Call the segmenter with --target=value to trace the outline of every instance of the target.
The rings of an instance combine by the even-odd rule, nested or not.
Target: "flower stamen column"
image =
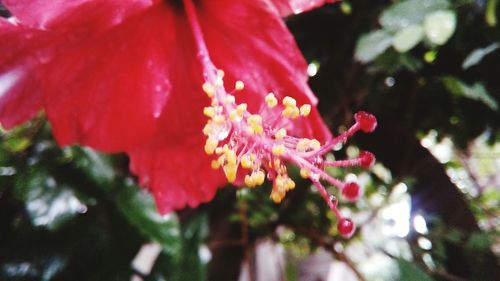
[[[280,102],[273,93],[268,93],[264,98],[265,107],[264,111],[256,114],[249,112],[247,104],[237,102],[234,93],[243,89],[245,84],[241,81],[237,81],[231,94],[224,86],[224,72],[216,67],[210,58],[192,0],[184,0],[184,5],[194,37],[205,80],[202,89],[211,100],[211,104],[204,108],[203,112],[209,120],[202,131],[207,137],[204,149],[207,154],[214,155],[211,168],[223,170],[228,182],[233,183],[237,181],[238,175],[242,175],[246,186],[253,187],[263,184],[266,178],[274,183],[270,198],[277,203],[282,201],[287,192],[295,188],[295,182],[288,176],[286,164],[292,164],[300,167],[300,176],[311,180],[338,219],[338,232],[345,237],[352,236],[356,228],[351,220],[342,216],[337,207],[338,198],[327,193],[322,181],[338,188],[348,201],[356,201],[360,194],[359,184],[352,182],[344,182],[331,176],[325,172],[324,167],[344,167],[355,166],[370,167],[376,160],[371,152],[361,152],[358,158],[338,161],[325,161],[325,155],[339,143],[343,143],[357,131],[372,132],[378,124],[374,116],[365,112],[359,112],[355,114],[356,123],[344,133],[328,141],[322,145],[318,140],[289,135],[287,129],[279,124],[293,122],[301,118],[307,118],[311,111],[311,104],[298,104],[294,98],[286,96]],[[263,116],[275,116],[274,120],[268,120]],[[275,122],[277,118],[287,122]]]

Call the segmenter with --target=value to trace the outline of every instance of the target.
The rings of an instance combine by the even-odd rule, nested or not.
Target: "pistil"
[[[287,164],[295,165],[300,168],[300,175],[304,178],[310,179],[338,219],[337,229],[343,237],[351,237],[355,230],[354,224],[340,213],[337,206],[338,200],[328,193],[322,182],[337,187],[348,201],[356,201],[361,191],[358,184],[351,182],[346,183],[325,172],[324,167],[338,167],[361,166],[367,168],[374,164],[375,159],[372,153],[362,151],[357,159],[334,161],[325,161],[325,157],[338,143],[345,143],[347,139],[360,130],[370,132],[374,130],[377,123],[374,116],[365,112],[359,112],[355,114],[356,123],[342,134],[322,144],[317,140],[292,135],[283,127],[278,126],[282,120],[292,123],[301,118],[307,118],[312,110],[311,104],[298,104],[294,98],[286,95],[281,101],[272,93],[268,93],[262,103],[266,105],[261,113],[250,113],[245,103],[237,103],[235,94],[245,88],[244,81],[236,81],[233,91],[227,92],[224,83],[224,72],[216,67],[210,58],[192,0],[183,0],[190,25],[193,33],[205,79],[202,89],[211,101],[210,106],[204,107],[203,114],[209,119],[202,133],[207,137],[204,149],[208,155],[213,155],[212,169],[222,169],[229,183],[236,183],[239,174],[246,186],[255,187],[263,184],[266,178],[274,183],[270,197],[276,203],[281,202],[288,191],[293,190],[297,185],[288,175]],[[267,120],[262,116],[275,116],[275,120]]]

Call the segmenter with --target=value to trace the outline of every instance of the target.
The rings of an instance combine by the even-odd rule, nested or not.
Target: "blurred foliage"
[[[464,196],[466,204],[456,207],[471,211],[483,232],[456,230],[439,217],[424,213],[428,226],[427,234],[416,233],[413,218],[410,222],[411,233],[407,236],[415,266],[438,280],[454,280],[459,277],[468,280],[495,280],[491,273],[499,270],[485,268],[480,261],[494,248],[498,256],[500,200],[498,200],[500,179],[494,175],[498,174],[500,154],[492,147],[497,147],[500,139],[500,114],[498,110],[500,82],[496,69],[500,63],[498,40],[500,33],[496,20],[499,11],[496,0],[434,0],[366,1],[359,0],[346,2],[349,7],[347,12],[341,7],[329,7],[288,21],[308,61],[314,61],[320,71],[311,77],[311,85],[320,98],[319,106],[334,132],[342,131],[342,125],[351,121],[350,114],[359,109],[368,110],[375,113],[382,125],[396,133],[402,133],[400,140],[380,137],[378,146],[388,146],[381,151],[391,153],[390,146],[407,145],[405,134],[423,139],[432,134],[436,139],[435,147],[426,146],[445,168],[460,196]],[[388,177],[376,166],[372,169],[369,177],[379,179],[373,195],[365,193],[367,202],[380,202],[380,205],[365,205],[362,199],[352,211],[363,214],[364,209],[384,213],[383,209],[395,203],[388,199],[400,181],[406,183],[410,194],[418,193],[416,184],[420,179]],[[373,245],[372,237],[363,233],[372,226],[365,222],[360,234],[364,245],[363,250],[375,252],[370,246],[379,248],[396,258],[401,258],[401,251],[394,255],[386,247],[392,235],[384,235],[386,242]],[[397,162],[391,163],[397,176],[399,169],[417,169],[404,157],[412,157],[413,147],[407,147],[408,154],[385,157]],[[474,263],[467,275],[454,276],[449,270],[460,271],[450,265],[461,255]],[[401,275],[398,280],[416,280],[409,278],[412,268],[398,262]],[[425,195],[447,200],[446,195],[436,190]],[[452,253],[450,245],[457,245],[467,253]],[[451,156],[444,160],[439,157],[444,150]],[[370,280],[388,280],[370,274]],[[472,145],[478,137],[483,141],[477,146]],[[359,264],[368,263],[369,257],[364,257]],[[485,151],[481,156],[477,155],[477,149]],[[499,266],[495,259],[492,266]],[[378,196],[387,196],[381,201]],[[399,152],[405,149],[393,149]],[[383,159],[385,155],[376,155]],[[422,200],[432,201],[426,197]]]
[[[399,76],[405,76],[405,72],[410,72],[418,84],[414,89],[416,97],[414,101],[417,110],[422,110],[416,125],[418,129],[426,131],[433,129],[438,131],[441,136],[451,135],[460,147],[465,148],[468,141],[476,137],[487,128],[491,130],[490,143],[499,139],[499,115],[498,111],[499,89],[494,69],[500,57],[497,51],[499,30],[496,26],[496,1],[451,0],[408,0],[396,1],[392,4],[384,7],[378,18],[380,28],[362,33],[357,41],[354,56],[361,63],[370,63],[367,70],[376,79],[381,76],[387,76],[389,80],[383,80],[388,91],[397,91]],[[486,20],[481,19],[481,14],[485,14]],[[483,111],[485,105],[490,108]]]
[[[180,223],[175,215],[159,216],[150,195],[135,184],[135,180],[128,175],[126,159],[122,155],[111,156],[100,154],[88,148],[74,147],[59,148],[52,139],[46,122],[40,119],[7,133],[1,133],[2,145],[0,149],[0,224],[2,228],[0,235],[0,280],[129,280],[132,275],[132,261],[142,244],[153,241],[160,244],[163,250],[148,280],[202,280],[204,264],[198,258],[198,248],[207,233],[202,227],[207,218],[200,214]]]

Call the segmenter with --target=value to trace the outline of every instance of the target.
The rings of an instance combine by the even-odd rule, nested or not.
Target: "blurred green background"
[[[354,157],[360,148],[370,150],[377,156],[378,163],[368,171],[353,168],[346,170],[330,169],[330,173],[341,178],[356,178],[364,187],[364,197],[355,204],[341,201],[341,211],[357,222],[358,230],[352,239],[346,240],[336,235],[336,220],[309,182],[300,180],[297,171],[290,167],[299,186],[278,206],[269,199],[270,185],[255,189],[227,187],[220,190],[214,200],[195,209],[187,209],[162,217],[156,211],[151,196],[137,185],[136,179],[128,170],[128,159],[122,155],[103,155],[88,148],[76,147],[58,148],[51,136],[50,127],[42,115],[31,122],[11,131],[0,131],[0,280],[245,280],[499,280],[500,222],[500,49],[499,4],[497,0],[416,0],[394,1],[353,0],[330,5],[286,20],[309,64],[310,85],[320,100],[319,109],[334,134],[344,131],[357,110],[370,111],[378,117],[379,127],[373,135],[359,135],[346,146],[337,148],[330,157]],[[9,12],[0,10],[5,17]]]

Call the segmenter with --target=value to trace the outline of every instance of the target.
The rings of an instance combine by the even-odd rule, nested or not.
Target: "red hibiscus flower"
[[[280,17],[312,8],[333,1],[263,0],[197,0],[128,0],[5,0],[4,4],[13,14],[13,18],[0,20],[0,123],[8,129],[31,118],[41,109],[45,112],[52,126],[55,137],[60,145],[82,144],[107,152],[127,152],[131,160],[131,170],[139,176],[141,183],[151,190],[162,213],[188,205],[193,207],[212,198],[217,188],[227,182],[242,181],[251,186],[261,183],[265,174],[274,182],[272,200],[279,201],[294,184],[286,174],[285,162],[293,162],[301,167],[305,176],[313,180],[336,213],[340,216],[318,180],[323,179],[342,188],[346,185],[322,172],[322,163],[314,162],[334,145],[362,128],[361,123],[374,124],[371,115],[364,114],[345,135],[332,139],[315,108],[316,99],[307,86],[306,65],[292,37]],[[368,161],[364,155],[357,159],[347,160],[342,165],[358,165]],[[224,84],[235,86],[233,91],[227,91]],[[221,167],[224,173],[212,170]],[[329,165],[340,165],[338,161]]]

